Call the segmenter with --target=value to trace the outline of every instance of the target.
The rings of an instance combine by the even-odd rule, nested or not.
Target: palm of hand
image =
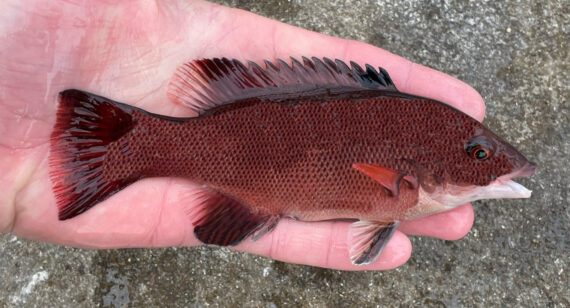
[[[86,7],[39,1],[33,5],[7,1],[0,10],[0,36],[4,38],[0,51],[0,167],[0,181],[4,190],[0,196],[0,230],[29,238],[74,246],[98,248],[197,245],[192,225],[184,212],[193,202],[194,185],[182,179],[154,178],[137,182],[83,215],[63,222],[57,220],[57,209],[48,174],[49,138],[55,118],[57,92],[69,88],[83,89],[157,113],[173,116],[190,116],[192,111],[166,100],[166,88],[171,75],[179,64],[192,59],[221,56],[255,60],[308,56],[325,56],[386,67],[400,91],[431,97],[451,104],[480,119],[485,111],[480,96],[470,87],[448,76],[410,62],[387,52],[365,44],[333,38],[285,25],[244,12],[201,2],[186,4],[173,1],[106,4],[98,2]],[[470,229],[473,217],[472,208],[468,205],[454,210],[402,224],[376,263],[359,267],[352,266],[348,257],[346,239],[348,224],[343,222],[306,223],[283,220],[274,231],[256,242],[245,241],[235,248],[285,261],[344,269],[385,269],[400,265],[410,257],[411,245],[403,232],[452,239],[460,238]]]

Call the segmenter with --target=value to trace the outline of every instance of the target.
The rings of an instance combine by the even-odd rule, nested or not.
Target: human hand
[[[0,182],[3,188],[0,198],[0,231],[38,240],[81,247],[99,248],[174,246],[191,246],[200,244],[194,237],[192,224],[184,211],[193,203],[197,186],[183,179],[163,178],[145,179],[135,183],[78,217],[64,221],[57,220],[57,209],[48,172],[49,139],[55,120],[57,93],[64,89],[75,88],[92,92],[160,114],[182,117],[193,114],[186,107],[173,104],[166,97],[167,85],[177,66],[190,60],[201,58],[224,57],[258,61],[270,59],[307,56],[326,57],[383,67],[388,71],[400,91],[441,100],[481,120],[484,114],[484,105],[480,96],[469,86],[447,75],[416,64],[367,44],[334,38],[286,25],[242,11],[223,7],[206,2],[166,1],[159,2],[113,3],[94,2],[85,6],[78,6],[65,2],[31,2],[5,1],[0,4],[0,77]],[[348,222],[302,222],[282,219],[275,230],[255,242],[244,241],[234,249],[267,256],[278,260],[346,270],[389,269],[403,264],[410,256],[411,246],[406,234],[430,236],[449,240],[461,238],[472,227],[473,213],[470,204],[452,210],[401,224],[378,260],[369,265],[355,266],[349,262],[347,243]]]

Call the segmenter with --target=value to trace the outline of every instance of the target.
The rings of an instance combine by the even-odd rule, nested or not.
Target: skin
[[[167,1],[151,2],[95,1],[88,4],[76,4],[71,1],[31,1],[5,0],[0,5],[0,142],[0,231],[31,239],[78,247],[97,248],[186,246],[201,245],[194,237],[190,218],[185,214],[195,203],[193,194],[198,187],[184,179],[164,178],[145,179],[132,185],[78,217],[65,221],[57,220],[57,209],[48,174],[49,138],[55,119],[57,93],[70,87],[92,92],[160,114],[180,117],[193,115],[189,108],[170,102],[166,97],[167,86],[174,69],[183,62],[198,58],[225,57],[255,60],[308,56],[327,57],[384,67],[389,73],[400,91],[444,101],[481,121],[484,114],[484,103],[479,94],[466,84],[445,74],[414,63],[381,49],[359,42],[335,38],[287,25],[246,12],[199,1]],[[255,242],[245,241],[234,248],[283,261],[344,270],[380,270],[394,268],[406,262],[410,256],[411,244],[406,235],[423,235],[449,240],[459,239],[471,229],[474,212],[469,204],[452,210],[401,224],[379,259],[369,265],[355,266],[350,263],[346,240],[349,223],[343,222],[308,223],[283,219],[274,231]]]

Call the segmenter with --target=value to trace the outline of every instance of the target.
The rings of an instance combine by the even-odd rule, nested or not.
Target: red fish
[[[279,59],[276,65],[266,61],[264,69],[252,61],[245,65],[236,60],[215,58],[193,61],[179,67],[170,84],[169,98],[198,112],[199,116],[192,118],[178,118],[163,116],[79,90],[67,90],[60,93],[57,120],[51,138],[50,173],[59,209],[59,220],[68,219],[80,214],[137,180],[149,177],[183,177],[203,185],[196,211],[191,215],[195,235],[203,244],[235,245],[249,236],[254,240],[273,229],[281,217],[292,217],[306,221],[344,219],[354,220],[349,233],[350,259],[355,264],[366,264],[376,259],[400,222],[447,210],[467,202],[485,198],[529,198],[531,192],[510,179],[534,174],[535,165],[473,118],[441,102],[399,92],[385,70],[327,59],[304,58],[289,65]]]

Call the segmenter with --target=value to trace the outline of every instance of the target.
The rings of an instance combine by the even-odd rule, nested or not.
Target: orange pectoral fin
[[[399,194],[399,190],[401,181],[405,174],[386,168],[374,165],[367,164],[361,163],[356,163],[351,166],[357,170],[368,176],[377,182],[388,190],[396,198]]]

